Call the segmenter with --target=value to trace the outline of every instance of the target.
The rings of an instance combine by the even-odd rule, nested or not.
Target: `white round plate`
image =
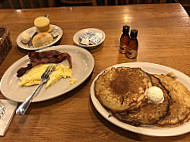
[[[105,34],[102,30],[93,28],[85,28],[87,29],[83,29],[79,31],[76,33],[75,34],[73,38],[74,43],[79,46],[89,49],[91,49],[103,43],[105,39]],[[94,45],[82,45],[79,43],[79,39],[80,35],[85,34],[83,33],[88,33],[86,32],[91,32],[98,33],[102,34],[102,38],[100,42],[98,44]]]
[[[18,36],[16,41],[18,46],[23,49],[28,50],[34,50],[32,51],[36,50],[40,50],[48,47],[54,44],[59,41],[60,38],[62,37],[63,33],[62,29],[59,27],[55,25],[50,25],[54,27],[53,28],[57,27],[58,28],[59,36],[53,40],[53,42],[45,46],[40,47],[36,48],[30,48],[29,49],[28,44],[23,44],[21,41],[21,39],[22,33],[26,32],[29,33],[30,38],[36,31],[36,27],[32,27],[26,30],[19,34],[19,36]]]
[[[94,84],[97,79],[99,75],[101,75],[104,71],[101,72],[101,73],[97,75],[92,83],[90,90],[91,98],[93,104],[97,110],[105,119],[119,127],[136,133],[152,136],[175,136],[184,134],[188,132],[190,132],[190,122],[187,122],[177,127],[169,128],[162,128],[153,126],[147,127],[136,127],[125,123],[119,120],[114,117],[113,116],[109,117],[110,113],[100,104],[98,100],[95,96],[94,88]],[[129,67],[139,67],[143,69],[145,71],[151,73],[162,74],[166,74],[170,72],[172,72],[177,76],[177,80],[178,80],[181,82],[190,90],[190,85],[189,87],[190,82],[190,78],[181,72],[171,68],[161,65],[151,63],[141,62],[136,62],[132,63],[128,63],[118,64],[111,67],[118,67],[122,66]],[[105,70],[112,68],[110,67]]]
[[[37,96],[31,101],[36,102],[38,102],[48,100],[59,96],[64,94],[69,91],[70,91],[78,86],[86,80],[91,73],[94,67],[94,59],[90,52],[82,48],[76,46],[68,45],[60,45],[58,46],[52,46],[51,48],[45,49],[42,51],[52,50],[56,50],[61,52],[64,53],[64,52],[69,53],[72,59],[72,78],[76,78],[77,82],[72,85],[69,85],[70,78],[65,79],[61,79],[57,82],[51,86],[46,89],[43,85]],[[24,57],[15,62],[14,64],[10,66],[4,74],[1,80],[1,91],[4,96],[9,99],[13,101],[19,102],[23,102],[34,90],[37,86],[23,87],[18,86],[19,79],[17,76],[17,72],[21,67],[25,67],[29,63],[29,59],[28,56],[24,56]],[[61,63],[68,66],[69,65],[67,60],[65,60]]]

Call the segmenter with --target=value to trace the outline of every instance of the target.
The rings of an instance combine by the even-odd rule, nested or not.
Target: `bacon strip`
[[[41,64],[54,63],[60,63],[64,60],[67,59],[69,63],[70,68],[72,68],[71,56],[67,53],[62,53],[58,51],[54,50],[49,50],[51,51],[36,52],[32,52],[28,54],[30,60],[30,64],[27,65],[27,67],[23,67],[18,70],[17,73],[17,77],[21,77],[23,75],[30,69],[37,65]]]

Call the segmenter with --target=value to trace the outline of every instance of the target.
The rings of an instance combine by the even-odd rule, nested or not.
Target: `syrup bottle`
[[[128,45],[130,37],[129,39],[129,31],[130,27],[126,25],[124,26],[123,27],[123,33],[120,38],[120,45],[119,52],[123,54],[127,53],[126,52],[126,49]]]
[[[137,38],[138,30],[134,29],[132,29],[130,34],[130,38],[129,43],[126,49],[126,53],[125,54],[127,58],[132,59],[136,58],[137,56],[138,46],[138,42]]]

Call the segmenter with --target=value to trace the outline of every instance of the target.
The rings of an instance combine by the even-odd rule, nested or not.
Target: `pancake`
[[[168,113],[169,106],[170,102],[170,96],[168,95],[168,91],[160,84],[159,79],[158,79],[152,75],[149,75],[151,79],[153,87],[154,86],[156,86],[162,89],[164,97],[164,102],[159,104],[156,104],[148,103],[147,99],[138,110],[134,111],[126,111],[113,113],[114,116],[118,119],[122,121],[136,126],[145,125],[155,124],[161,119],[165,117]]]
[[[139,68],[120,67],[116,68],[112,68],[103,72],[98,78],[95,82],[95,95],[96,97],[103,106],[107,108],[113,112],[120,112],[126,110],[134,109],[138,109],[145,100],[145,98],[144,93],[147,88],[151,87],[151,81],[148,75]]]
[[[174,100],[180,103],[180,104],[187,105],[185,106],[190,107],[190,92],[187,88],[186,86],[185,86],[180,82],[174,79],[174,78],[167,75],[168,76],[162,75],[155,75],[156,77],[160,79],[161,83],[165,86],[168,91],[169,91],[172,98]]]
[[[167,116],[162,120],[158,121],[159,122],[155,125],[162,127],[173,127],[178,126],[182,124],[186,121],[188,121],[190,113],[189,108],[173,100],[172,100],[169,108],[169,112]]]
[[[169,90],[171,98],[171,104],[169,108],[169,113],[163,120],[159,121],[157,125],[163,127],[172,127],[180,125],[184,123],[185,122],[189,121],[190,117],[190,92],[183,84],[176,80],[174,79],[177,78],[172,75],[172,77],[170,73],[169,76],[161,75],[156,75],[156,77],[158,77],[163,85]]]

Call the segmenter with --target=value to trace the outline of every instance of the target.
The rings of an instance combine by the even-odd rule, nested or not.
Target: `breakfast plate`
[[[76,33],[75,34],[73,38],[74,43],[79,46],[83,47],[87,49],[92,49],[97,46],[103,43],[105,39],[105,34],[102,30],[93,28],[85,28],[87,29],[83,29],[79,31]],[[95,34],[99,34],[100,36],[100,40],[97,44],[87,45],[80,44],[80,40],[79,40],[81,35],[86,34],[84,33],[88,33],[91,32]]]
[[[71,54],[70,55],[72,59],[72,78],[76,78],[77,80],[78,81],[71,85],[69,85],[69,78],[67,79],[61,79],[51,86],[47,88],[45,88],[45,86],[42,87],[37,96],[36,95],[32,101],[33,102],[38,102],[48,100],[57,97],[66,93],[72,90],[78,86],[82,83],[88,78],[92,71],[94,67],[94,59],[92,55],[86,50],[82,48],[76,46],[70,45],[61,45],[57,46],[52,46],[50,50],[50,48],[42,50],[43,51],[52,50],[56,50],[62,52],[62,53],[67,52],[65,53]],[[4,74],[1,80],[1,86],[0,86],[2,94],[8,99],[18,102],[22,102],[33,92],[36,87],[37,86],[25,87],[21,87],[18,85],[19,79],[17,76],[17,71],[22,67],[26,67],[29,62],[29,60],[28,56],[24,56],[13,64],[7,70]],[[65,60],[61,63],[67,66],[69,64],[67,60]]]
[[[26,30],[19,34],[19,36],[18,36],[16,41],[18,46],[23,49],[28,50],[33,50],[31,51],[43,49],[52,45],[53,45],[60,40],[63,34],[63,32],[61,28],[55,25],[50,25],[55,29],[57,29],[59,34],[58,37],[57,36],[54,40],[53,38],[53,42],[47,45],[41,47],[35,48],[29,48],[28,44],[25,44],[21,42],[21,37],[24,32],[28,33],[30,37],[36,32],[36,27],[32,27]]]
[[[175,136],[184,134],[190,132],[190,122],[187,122],[179,126],[170,128],[164,128],[153,126],[147,126],[141,127],[143,126],[138,127],[125,123],[117,119],[111,115],[110,117],[110,112],[101,105],[99,101],[95,96],[95,91],[94,93],[95,86],[95,82],[101,74],[106,71],[104,70],[96,76],[91,85],[90,92],[91,99],[94,106],[99,113],[107,120],[113,124],[121,128],[137,133],[145,135],[154,136]],[[140,62],[136,62],[132,63],[128,63],[118,64],[110,67],[105,70],[115,67],[122,67],[120,66],[129,67],[136,67],[140,68],[149,73],[154,74],[166,74],[170,72],[173,72],[176,76],[178,81],[179,81],[182,83],[190,90],[190,85],[189,87],[190,82],[190,78],[186,75],[181,72],[166,66],[156,64],[152,63]]]

